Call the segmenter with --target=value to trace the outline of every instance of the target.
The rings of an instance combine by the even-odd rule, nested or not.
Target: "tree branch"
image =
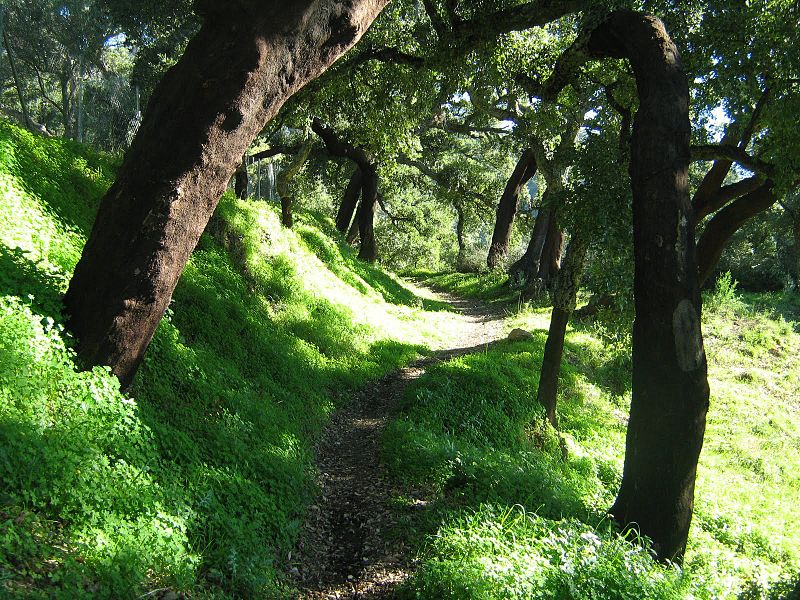
[[[423,5],[430,20],[432,26],[440,40],[441,40],[449,36],[451,32],[438,10],[438,9],[432,0],[423,0]]]
[[[768,85],[763,91],[752,112],[743,132],[738,145],[740,148],[745,149],[752,138],[764,109],[771,96],[771,89]]]
[[[320,119],[315,117],[312,122],[312,129],[323,141],[330,155],[351,159],[354,162],[362,169],[374,169],[373,160],[363,148],[357,147],[340,139],[333,129],[323,124]]]
[[[692,161],[700,161],[729,160],[752,172],[764,174],[769,177],[773,175],[774,169],[773,165],[759,159],[751,156],[742,148],[735,146],[720,144],[722,145],[695,145],[690,148]]]
[[[744,195],[752,192],[759,188],[764,182],[764,178],[758,174],[731,184],[720,187],[703,200],[706,200],[695,208],[695,222],[698,222],[706,216],[719,210],[729,202]]]
[[[701,286],[705,282],[714,270],[729,239],[745,222],[757,214],[767,209],[775,203],[777,198],[774,192],[774,183],[768,180],[755,190],[741,197],[717,213],[708,223],[698,241],[697,246],[698,280]]]
[[[490,41],[503,34],[545,25],[564,16],[584,9],[591,5],[590,0],[536,0],[520,5],[485,15],[476,16],[468,20],[461,19],[455,12],[456,2],[452,0],[446,2],[448,13],[452,26],[452,31],[448,30],[441,16],[430,0],[423,0],[426,10],[439,37],[440,43],[425,57],[415,56],[393,47],[375,48],[368,47],[348,60],[344,61],[337,70],[354,68],[371,60],[422,68],[443,59],[451,59],[465,54],[473,50],[476,45]]]
[[[617,101],[613,94],[613,88],[620,82],[616,82],[607,86],[603,86],[604,92],[610,107],[619,114],[621,118],[619,145],[620,150],[625,151],[630,145],[632,134],[632,112],[630,107],[627,107]]]
[[[251,162],[255,162],[282,154],[296,154],[301,150],[301,145],[290,146],[280,145],[275,145],[265,150],[261,151],[254,154],[245,156],[245,159],[249,159]]]
[[[556,20],[568,14],[583,10],[592,4],[587,0],[536,0],[513,7],[505,9],[486,15],[477,16],[472,19],[454,24],[454,33],[458,39],[461,47],[468,46],[492,40],[502,34],[529,29],[537,26],[541,26]]]
[[[396,158],[398,163],[414,168],[441,187],[451,192],[458,192],[459,194],[471,196],[485,206],[488,210],[494,210],[494,205],[492,201],[484,195],[473,190],[466,190],[460,189],[454,190],[450,189],[450,182],[446,181],[438,172],[419,160],[411,159],[404,155],[400,155]]]

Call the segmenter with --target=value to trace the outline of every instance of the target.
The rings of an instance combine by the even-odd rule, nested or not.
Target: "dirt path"
[[[350,405],[335,414],[317,448],[317,463],[321,493],[307,520],[295,558],[297,566],[294,572],[304,600],[390,598],[392,590],[410,574],[412,568],[410,552],[401,542],[386,535],[397,523],[398,511],[389,504],[399,493],[424,503],[419,490],[401,489],[390,481],[379,459],[381,438],[392,404],[400,398],[406,386],[424,373],[428,366],[460,354],[477,351],[502,335],[502,312],[479,303],[423,290],[424,294],[449,303],[459,311],[454,339],[456,347],[436,349],[435,353],[370,384],[359,392]]]

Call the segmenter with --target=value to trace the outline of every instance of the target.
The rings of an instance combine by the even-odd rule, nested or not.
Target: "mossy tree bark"
[[[487,264],[490,270],[498,267],[506,257],[513,229],[513,225],[518,207],[519,194],[530,179],[535,175],[537,167],[536,159],[532,150],[528,149],[524,151],[506,185],[497,207],[495,227],[487,258]]]
[[[130,384],[188,259],[248,145],[290,96],[325,70],[361,37],[388,0],[296,0],[279,4],[245,0],[222,3],[200,0],[195,5],[205,21],[177,64],[167,72],[153,94],[136,137],[126,155],[114,184],[103,199],[96,220],[64,300],[70,329],[78,340],[77,353],[85,365],[109,365],[125,387]]]
[[[633,331],[633,389],[622,484],[611,512],[622,526],[635,528],[652,540],[654,549],[661,560],[682,560],[692,516],[696,471],[703,440],[709,393],[706,362],[700,324],[701,303],[696,273],[693,217],[688,190],[688,173],[690,128],[688,84],[679,53],[660,20],[631,11],[616,11],[591,33],[585,48],[589,57],[627,58],[633,67],[640,103],[634,122],[630,167],[633,195],[635,275],[634,286],[636,316]]]

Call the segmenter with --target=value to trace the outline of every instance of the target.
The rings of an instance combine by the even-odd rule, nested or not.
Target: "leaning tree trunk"
[[[523,256],[510,267],[509,272],[511,279],[517,281],[519,284],[527,286],[528,282],[535,278],[538,274],[543,249],[545,245],[550,223],[554,215],[552,209],[540,209],[535,221],[528,246]],[[547,198],[547,191],[544,192],[543,203]]]
[[[293,224],[293,209],[294,197],[291,195],[290,184],[292,180],[307,162],[311,149],[312,145],[310,141],[306,141],[296,155],[289,164],[279,175],[276,182],[276,188],[280,197],[282,218],[281,219],[282,225],[287,228],[292,228]]]
[[[355,218],[352,223],[346,234],[345,239],[347,244],[353,246],[359,238],[359,227],[358,218]]]
[[[85,365],[109,365],[124,387],[130,384],[188,259],[248,145],[291,95],[326,69],[361,37],[388,0],[300,0],[278,3],[244,0],[222,3],[200,0],[194,4],[205,21],[177,64],[167,72],[152,95],[141,126],[121,166],[116,181],[104,197],[94,225],[64,300],[69,319],[67,325],[78,340],[77,353]]]
[[[360,241],[360,246],[358,258],[368,262],[375,262],[377,258],[377,249],[374,231],[374,218],[378,201],[377,182],[378,178],[377,172],[374,168],[362,170],[362,197],[357,216]]]
[[[633,387],[621,489],[611,511],[619,524],[636,529],[653,541],[653,548],[661,560],[681,560],[685,550],[692,514],[697,464],[703,441],[709,393],[700,318],[701,304],[696,272],[693,219],[688,190],[688,169],[690,129],[688,84],[679,53],[660,20],[631,11],[616,11],[590,35],[587,46],[590,57],[628,58],[634,70],[641,105],[635,117],[630,166],[633,194],[635,276],[634,287],[636,316],[633,331]]]
[[[547,420],[557,429],[556,409],[559,377],[567,324],[576,304],[577,293],[584,266],[587,248],[585,240],[576,234],[572,238],[567,248],[564,260],[555,283],[552,297],[553,307],[548,335],[545,345],[537,397],[538,402],[545,408]]]
[[[495,227],[487,258],[487,264],[490,270],[498,267],[507,255],[515,218],[518,206],[519,193],[536,172],[537,164],[532,149],[527,149],[523,153],[507,183],[497,207]]]
[[[361,170],[357,168],[351,177],[345,190],[342,202],[338,211],[336,218],[336,229],[345,235],[348,231],[357,207],[362,187],[362,179]]]

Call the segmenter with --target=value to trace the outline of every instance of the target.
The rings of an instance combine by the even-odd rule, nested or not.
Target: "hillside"
[[[105,370],[77,371],[59,302],[81,250],[98,201],[113,176],[115,159],[67,141],[40,138],[0,121],[0,480],[0,584],[7,593],[24,597],[122,598],[162,588],[194,591],[194,597],[234,597],[282,594],[280,578],[313,492],[312,446],[333,408],[353,390],[415,357],[424,347],[442,345],[451,313],[425,311],[443,305],[422,299],[391,275],[361,263],[333,236],[330,222],[303,214],[293,232],[281,228],[274,206],[225,198],[185,271],[129,397],[117,393],[115,379]]]

